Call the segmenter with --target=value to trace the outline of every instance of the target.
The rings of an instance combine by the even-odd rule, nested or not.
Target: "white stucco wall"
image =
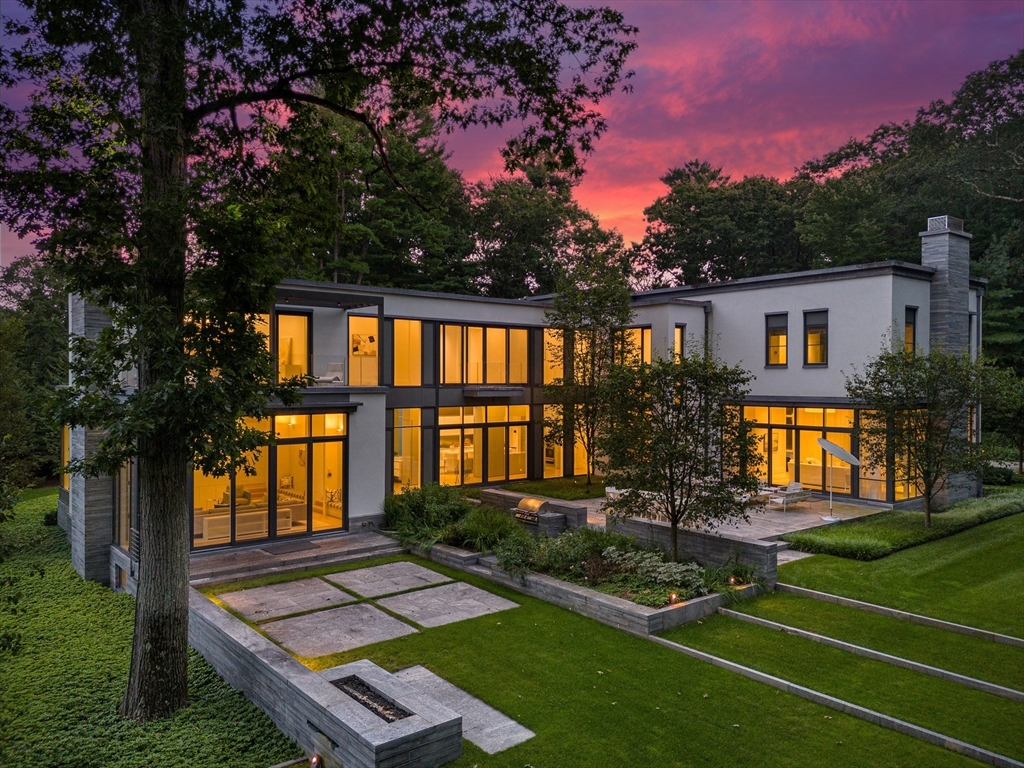
[[[351,394],[352,400],[361,403],[357,410],[349,415],[348,436],[348,501],[349,531],[359,532],[366,527],[364,523],[372,522],[379,526],[383,518],[382,505],[385,493],[386,472],[390,462],[386,455],[385,444],[386,415],[385,410],[386,395],[382,389],[353,389]]]

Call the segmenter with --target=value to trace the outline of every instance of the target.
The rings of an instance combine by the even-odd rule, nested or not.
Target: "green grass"
[[[930,528],[924,528],[924,512],[890,511],[840,524],[792,533],[782,537],[794,549],[805,552],[826,554],[861,560],[875,560],[901,550],[946,537],[983,523],[1024,511],[1024,490],[1013,490],[978,499],[971,499],[954,505],[944,512],[933,514]]]
[[[538,495],[571,501],[599,498],[605,497],[605,478],[593,476],[591,485],[587,485],[585,476],[572,478],[552,478],[548,479],[516,482],[501,486],[505,490],[531,495]]]
[[[1024,758],[1024,703],[1011,701],[940,679],[865,658],[808,640],[715,614],[700,624],[686,625],[663,634],[669,639],[898,718],[1019,760]],[[914,760],[902,759],[901,765],[917,764]],[[828,761],[821,759],[818,764],[827,765]]]
[[[118,717],[117,708],[126,686],[135,602],[127,595],[114,593],[99,584],[83,581],[72,568],[63,530],[41,525],[43,514],[56,506],[56,489],[40,489],[16,507],[14,519],[1,532],[20,549],[0,569],[0,576],[20,576],[21,599],[17,615],[0,613],[0,628],[20,630],[23,648],[16,656],[0,655],[0,765],[58,768],[114,768],[200,766],[267,767],[301,755],[301,750],[275,728],[264,714],[227,685],[197,653],[190,653],[189,707],[168,720],[143,725]],[[43,567],[44,576],[32,575],[34,565]]]
[[[758,598],[741,602],[729,608],[745,613],[912,660],[1019,690],[1024,690],[1024,649],[958,634],[812,599],[784,593],[770,593]]]
[[[1024,636],[1024,515],[1019,514],[981,525],[948,538],[896,553],[880,560],[864,562],[822,555],[791,562],[779,567],[779,581],[909,611],[1019,637]]]
[[[457,767],[520,768],[525,765],[567,768],[598,766],[659,766],[808,765],[863,766],[905,764],[936,766],[975,764],[965,758],[777,691],[479,578],[413,557],[391,557],[347,566],[364,567],[405,558],[515,601],[518,608],[419,632],[399,639],[306,661],[313,669],[323,669],[367,657],[392,672],[420,663],[530,728],[538,736],[505,752],[490,757],[466,741],[464,757],[452,764]],[[203,590],[211,594],[272,582],[261,579]],[[290,576],[297,578],[344,569],[335,567]]]

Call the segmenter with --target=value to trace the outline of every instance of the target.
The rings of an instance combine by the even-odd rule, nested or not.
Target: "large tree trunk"
[[[185,17],[188,0],[138,0],[129,7],[131,44],[137,61],[141,116],[141,200],[137,246],[137,287],[144,306],[137,321],[136,336],[140,344],[139,377],[140,398],[145,404],[155,389],[166,396],[164,407],[149,406],[156,421],[150,434],[139,441],[140,573],[130,675],[121,713],[143,721],[169,716],[187,704],[189,509],[185,492],[186,470],[191,458],[187,436],[179,429],[176,408],[181,407],[182,361],[181,333],[184,315],[186,233],[186,185],[187,161],[183,120],[186,104],[185,51]]]

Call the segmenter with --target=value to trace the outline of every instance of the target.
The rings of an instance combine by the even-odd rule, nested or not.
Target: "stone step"
[[[372,559],[385,556],[404,553],[406,549],[393,542],[371,546],[362,546],[338,551],[319,553],[312,552],[309,556],[289,558],[287,561],[275,560],[261,564],[255,563],[243,563],[234,568],[229,565],[210,569],[194,569],[190,582],[192,586],[209,586],[233,581],[244,580],[282,573],[299,572],[329,565],[340,565]]]
[[[787,542],[781,540],[777,540],[777,552],[782,552],[790,549],[790,544]]]

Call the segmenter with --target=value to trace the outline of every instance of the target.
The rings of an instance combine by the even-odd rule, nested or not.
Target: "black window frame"
[[[918,307],[909,305],[905,307],[904,328],[904,350],[916,355],[917,345],[917,323]],[[912,343],[909,349],[907,347],[907,329],[912,328]]]
[[[774,312],[770,313],[765,313],[765,368],[783,369],[788,367],[789,354],[790,348],[788,326],[788,312]],[[786,340],[786,363],[772,363],[770,357],[771,346],[770,342],[771,330],[784,327]],[[783,318],[783,324],[777,324],[773,325],[772,321],[777,318]]]
[[[678,348],[673,350],[673,353],[676,359],[681,359],[685,357],[686,341],[686,323],[676,323],[674,327],[674,333],[673,344],[675,344],[675,335],[678,334],[679,343]]]
[[[827,368],[829,356],[829,335],[828,308],[824,309],[803,310],[804,326],[803,341],[803,366],[806,368]],[[820,362],[812,363],[808,361],[809,346],[809,334],[812,328],[821,328],[824,327],[824,361]],[[816,322],[812,323],[811,318],[816,315],[824,315],[824,323]]]

